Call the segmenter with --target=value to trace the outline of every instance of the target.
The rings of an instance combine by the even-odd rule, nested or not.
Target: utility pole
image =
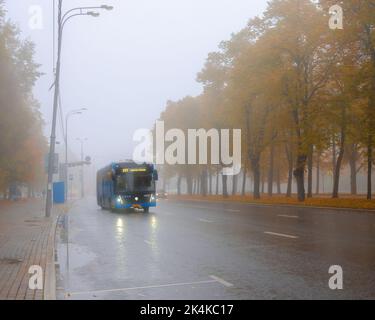
[[[57,59],[55,73],[54,89],[53,110],[52,128],[51,129],[50,144],[48,170],[47,192],[46,199],[45,217],[51,217],[52,201],[52,192],[54,168],[54,160],[56,136],[56,125],[59,93],[60,77],[61,61],[62,39],[63,29],[67,21],[71,19],[78,16],[85,16],[98,17],[99,13],[92,11],[86,11],[91,9],[106,10],[108,11],[113,10],[113,6],[105,5],[90,7],[79,7],[68,10],[63,16],[62,13],[62,8],[63,0],[58,0],[58,42]],[[67,168],[68,166],[67,162],[66,164]]]
[[[83,169],[84,171],[84,165],[82,164],[81,169],[81,197],[83,200],[84,196],[84,174]],[[84,159],[82,158],[84,158],[83,147],[83,141],[81,144],[81,162],[83,163]]]
[[[88,140],[87,138],[77,138],[77,142],[78,140],[81,144],[81,178],[81,198],[84,198],[85,194],[84,189],[84,154],[84,142]]]
[[[62,14],[62,4],[63,0],[58,0],[58,45],[57,58],[54,88],[53,113],[52,126],[51,130],[50,143],[49,157],[48,170],[47,193],[46,198],[46,204],[45,217],[51,217],[52,201],[52,189],[54,169],[54,157],[55,153],[56,133],[56,124],[58,103],[59,89],[60,77],[61,55],[61,48],[62,40],[61,42],[62,30],[61,18]]]
[[[68,121],[71,116],[78,115],[82,114],[83,112],[88,110],[85,108],[80,108],[82,109],[78,109],[70,111],[66,116],[65,123],[65,189],[66,199],[68,199],[69,183],[69,172],[68,149]]]

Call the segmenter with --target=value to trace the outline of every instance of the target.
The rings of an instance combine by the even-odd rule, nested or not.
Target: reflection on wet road
[[[77,201],[67,216],[60,217],[57,241],[57,251],[59,266],[58,298],[65,299],[283,299],[375,298],[375,214],[346,212],[324,209],[254,206],[243,204],[162,201],[152,212],[114,213],[97,208],[94,197],[81,201]],[[341,265],[344,271],[344,290],[330,290],[328,286],[329,275],[328,270],[331,265]]]

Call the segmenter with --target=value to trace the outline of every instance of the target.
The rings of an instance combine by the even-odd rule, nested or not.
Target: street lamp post
[[[69,179],[68,171],[69,167],[68,154],[68,121],[71,116],[83,114],[82,113],[88,109],[84,108],[80,108],[82,109],[78,109],[70,111],[66,116],[65,123],[65,186],[65,195],[66,199],[68,199]]]
[[[49,159],[48,168],[47,190],[46,201],[46,205],[45,216],[50,218],[52,206],[52,194],[53,172],[54,156],[55,152],[56,134],[56,125],[58,104],[59,90],[60,80],[61,58],[62,39],[62,35],[63,27],[68,20],[74,16],[81,15],[86,15],[95,17],[99,15],[94,12],[84,12],[84,10],[98,9],[99,10],[112,10],[113,7],[105,5],[98,7],[85,7],[75,8],[68,11],[63,15],[62,12],[62,8],[63,0],[58,0],[58,43],[57,56],[54,86],[53,113],[50,141]],[[80,14],[73,14],[70,16],[67,15],[71,13],[78,10],[79,10]]]
[[[77,142],[78,140],[81,144],[81,198],[84,198],[85,194],[84,189],[84,142],[88,140],[87,138],[77,138]]]

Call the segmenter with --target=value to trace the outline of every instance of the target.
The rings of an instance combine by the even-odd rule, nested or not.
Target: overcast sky
[[[104,0],[64,0],[64,10],[79,6],[86,6],[106,4],[112,5],[116,8],[110,12],[101,12],[99,19],[85,16],[73,18],[66,26],[64,34],[61,86],[62,103],[64,113],[76,108],[85,107],[89,109],[85,114],[71,118],[69,127],[70,145],[74,152],[79,154],[80,146],[75,138],[82,137],[88,138],[85,148],[85,153],[91,155],[97,166],[102,166],[110,162],[131,157],[134,145],[132,141],[133,132],[139,128],[151,128],[165,106],[166,100],[176,100],[188,95],[198,95],[201,91],[201,86],[195,81],[196,75],[201,69],[209,52],[215,51],[220,41],[229,39],[230,35],[244,27],[250,18],[263,12],[266,6],[267,0]],[[53,92],[47,91],[53,82],[52,73],[53,67],[52,24],[53,0],[6,0],[5,5],[10,19],[18,24],[24,37],[29,37],[36,45],[36,59],[45,75],[39,80],[35,89],[35,95],[41,103],[43,116],[46,122],[45,131],[49,138],[52,113]],[[30,17],[29,10],[31,5],[40,5],[43,10],[43,28],[39,30],[30,29],[29,24]],[[63,141],[60,129],[58,129],[58,140]]]

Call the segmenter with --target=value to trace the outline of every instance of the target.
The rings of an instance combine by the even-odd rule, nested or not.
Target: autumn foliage
[[[43,177],[43,156],[45,149],[45,140],[42,133],[42,121],[38,103],[34,98],[32,92],[33,86],[40,75],[37,64],[33,61],[34,45],[28,41],[21,40],[18,29],[5,18],[2,1],[0,1],[0,125],[0,193],[6,193],[11,184],[24,184],[31,188],[41,185]]]
[[[350,171],[350,188],[353,195],[357,192],[357,172],[362,169],[367,175],[367,198],[371,199],[372,193],[371,184],[375,130],[375,5],[373,1],[348,0],[342,1],[274,0],[268,2],[268,7],[262,16],[251,19],[241,31],[232,35],[231,39],[221,43],[217,52],[210,53],[204,67],[196,79],[203,85],[203,93],[196,97],[186,97],[179,101],[170,101],[160,118],[170,128],[242,128],[242,172],[244,179],[251,177],[254,199],[260,199],[262,192],[272,196],[275,183],[280,194],[280,183],[286,183],[286,196],[291,197],[293,181],[296,185],[298,200],[303,201],[319,191],[320,172],[331,172],[333,183],[332,198],[338,198],[343,167],[347,166]],[[177,177],[177,189],[180,194],[180,184],[183,179],[187,180],[189,194],[194,193],[194,180],[201,194],[216,193],[211,189],[212,179],[219,179],[221,166],[166,166],[162,169],[166,178]],[[330,6],[338,4],[342,6],[344,14],[344,30],[329,28]],[[221,176],[223,196],[228,196],[227,177]],[[237,177],[233,177],[233,194],[237,193]],[[313,190],[313,180],[318,187]],[[266,183],[268,188],[263,190]]]

